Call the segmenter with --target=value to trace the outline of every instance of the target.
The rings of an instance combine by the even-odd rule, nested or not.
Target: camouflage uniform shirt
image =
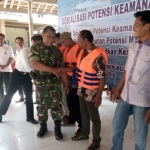
[[[47,46],[42,43],[40,44],[33,44],[30,49],[29,55],[29,59],[30,61],[35,60],[39,61],[48,66],[52,67],[56,67],[60,66],[60,64],[62,61],[62,55],[60,51],[57,47],[53,45],[51,46]],[[47,72],[43,72],[36,70],[34,71],[42,75],[48,75],[52,73]]]

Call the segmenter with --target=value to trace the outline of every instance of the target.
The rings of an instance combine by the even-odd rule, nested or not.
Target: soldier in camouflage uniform
[[[62,100],[61,95],[61,80],[57,77],[59,76],[58,72],[60,63],[62,61],[62,57],[61,53],[53,43],[55,39],[55,30],[52,26],[48,26],[44,28],[42,36],[43,38],[43,43],[37,44],[33,44],[30,49],[29,59],[34,69],[35,69],[31,76],[33,77],[35,86],[36,88],[36,99],[38,106],[37,105],[38,118],[41,126],[40,129],[37,134],[38,137],[43,137],[47,130],[47,123],[46,123],[48,119],[48,109],[51,109],[51,115],[54,121],[55,125],[55,136],[57,140],[63,138],[63,136],[61,132],[61,118],[62,114],[61,101]]]

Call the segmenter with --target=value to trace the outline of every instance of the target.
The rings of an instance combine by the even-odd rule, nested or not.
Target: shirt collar
[[[0,48],[4,47],[5,45],[4,43],[1,47],[0,45]]]
[[[150,46],[150,40],[149,38],[146,42],[142,43],[143,45]],[[141,44],[140,41],[140,40],[135,41],[140,44]]]
[[[24,46],[19,50],[17,48],[17,51],[19,51],[23,49],[26,48]]]
[[[149,46],[150,46],[150,39],[148,39],[144,44],[144,45]]]

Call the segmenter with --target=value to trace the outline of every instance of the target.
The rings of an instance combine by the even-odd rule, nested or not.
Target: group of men
[[[64,32],[59,35],[52,26],[48,26],[43,29],[41,41],[33,44],[29,50],[23,47],[23,38],[17,37],[15,40],[17,46],[16,63],[15,69],[11,75],[10,82],[6,85],[7,93],[5,96],[1,95],[0,114],[0,121],[2,121],[2,117],[7,111],[11,101],[12,97],[19,87],[23,86],[26,97],[27,121],[36,124],[37,122],[34,118],[33,111],[32,88],[31,76],[35,86],[36,99],[38,118],[40,125],[40,129],[37,134],[38,137],[43,137],[47,131],[48,109],[51,109],[51,115],[54,121],[55,126],[54,128],[55,136],[57,140],[63,139],[63,135],[61,131],[61,126],[66,126],[78,123],[78,128],[75,134],[72,138],[73,141],[85,140],[89,138],[90,130],[90,119],[92,122],[92,127],[93,139],[91,144],[86,150],[95,150],[99,148],[101,140],[100,134],[101,128],[101,122],[98,109],[102,102],[102,93],[104,88],[106,77],[106,72],[108,61],[107,55],[104,49],[93,44],[93,34],[88,30],[81,30],[78,36],[78,43],[73,41],[69,32]],[[150,16],[150,10],[140,11],[135,13],[134,32],[134,36],[139,39],[137,41],[133,41],[129,47],[129,54],[122,78],[118,86],[112,96],[114,101],[118,102],[113,121],[113,146],[110,150],[122,150],[123,144],[124,131],[128,122],[129,116],[133,114],[135,123],[135,150],[146,150],[146,145],[148,129],[148,125],[150,122],[150,83],[149,79],[150,73]],[[1,43],[1,39],[5,39],[4,35],[0,33],[0,56],[7,57],[4,62],[0,61],[0,74],[4,79],[4,83],[9,81],[10,72],[4,69],[9,68],[13,57],[13,53],[11,48]]]

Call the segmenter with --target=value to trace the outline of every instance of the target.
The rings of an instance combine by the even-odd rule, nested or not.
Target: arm
[[[99,88],[97,93],[92,102],[95,103],[95,107],[99,107],[101,105],[102,101],[102,93],[104,89],[106,79],[105,78],[101,78],[100,81]]]
[[[33,70],[32,66],[30,64],[28,56],[29,54],[29,49],[22,49],[21,55],[22,61],[23,64],[27,72],[29,72]]]
[[[99,107],[101,105],[102,99],[102,93],[104,89],[106,78],[106,63],[104,58],[101,54],[95,61],[93,65],[93,68],[96,70],[98,78],[100,78],[99,89],[98,87],[97,93],[92,102],[95,103],[95,107]]]
[[[112,100],[113,102],[117,102],[118,100],[119,98],[120,100],[120,96],[125,83],[125,80],[126,72],[125,70],[122,76],[121,80],[114,93],[112,93]]]
[[[63,72],[72,72],[75,67],[74,66],[72,67],[61,67],[60,71]]]
[[[69,92],[69,85],[67,77],[67,74],[65,73],[63,73],[61,77],[62,77],[63,82],[64,80],[65,91],[66,89],[66,94],[70,93]]]
[[[146,123],[149,124],[150,122],[150,107],[146,113],[145,118]]]
[[[101,97],[103,92],[106,80],[106,78],[101,78],[100,81],[99,87],[97,95],[99,95]]]
[[[121,93],[124,86],[125,82],[126,71],[124,71],[120,82],[119,85],[118,85],[116,90],[119,91],[121,92],[119,93]]]
[[[48,72],[52,72],[54,68],[48,66],[44,64],[37,60],[32,60],[31,62],[31,66],[32,65],[34,69],[41,71]]]
[[[9,66],[11,64],[14,57],[14,53],[12,48],[10,46],[8,47],[9,51],[9,58],[6,64],[1,66],[0,65],[1,69],[5,69],[4,68]]]
[[[0,70],[4,70],[4,68],[9,66],[12,62],[13,58],[11,58],[13,57],[9,58],[6,64],[7,65],[0,65]]]
[[[4,68],[7,67],[12,63],[13,57],[10,57],[7,62],[6,65],[3,66]]]
[[[36,46],[37,45],[32,45],[29,52],[29,60],[33,68],[40,71],[46,72],[50,72],[56,75],[57,76],[59,76],[60,75],[58,70],[61,69],[57,67],[55,68],[48,66],[41,62],[40,61],[39,51]]]

